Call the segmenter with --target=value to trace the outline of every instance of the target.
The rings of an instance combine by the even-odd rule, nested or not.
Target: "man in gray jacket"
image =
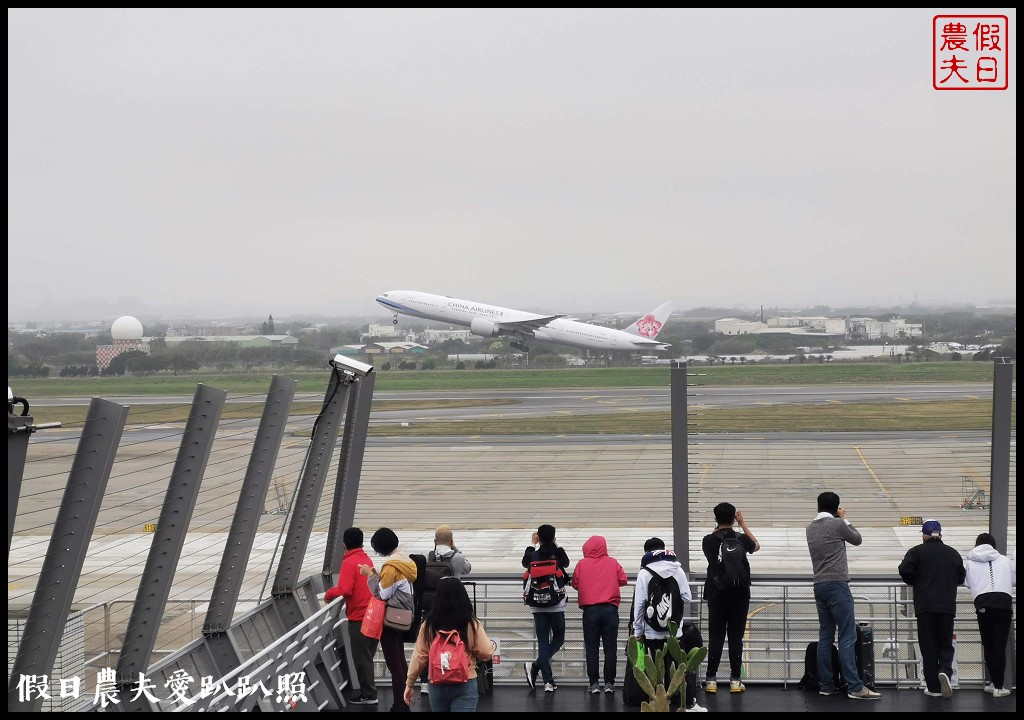
[[[814,595],[819,621],[819,638],[817,648],[817,662],[820,687],[819,694],[825,696],[838,694],[838,690],[831,660],[831,648],[838,628],[839,635],[838,646],[842,677],[847,683],[848,697],[852,699],[879,699],[881,695],[866,687],[860,678],[855,657],[856,628],[853,597],[849,587],[849,575],[846,544],[861,545],[862,536],[846,518],[846,513],[837,494],[833,492],[822,492],[817,499],[818,514],[806,528],[807,545],[812,562]]]

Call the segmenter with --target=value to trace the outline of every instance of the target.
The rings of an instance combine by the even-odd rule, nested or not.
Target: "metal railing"
[[[744,640],[743,671],[745,682],[797,684],[804,673],[804,661],[807,644],[818,639],[818,623],[812,584],[807,578],[781,577],[754,578]],[[917,634],[911,589],[895,578],[860,579],[851,584],[858,622],[869,623],[874,633],[876,683],[889,686],[915,688],[919,686]],[[522,663],[535,660],[537,649],[530,611],[522,605],[520,581],[477,577],[478,609],[489,636],[500,639],[501,659],[494,669],[494,683],[523,683]],[[967,588],[960,588],[955,625],[959,682],[980,687],[985,676],[983,657],[974,607]],[[575,603],[575,595],[571,592],[566,612],[566,642],[551,664],[560,684],[587,683],[581,609]],[[703,580],[692,581],[691,619],[697,622],[707,645],[706,605],[702,602]],[[624,589],[620,610],[620,646],[625,646],[633,582]],[[619,678],[625,670],[624,650],[620,655]],[[378,676],[387,675],[382,662],[378,668]],[[1009,638],[1014,642],[1016,619]]]
[[[329,702],[323,684],[333,682],[341,692],[349,683],[349,662],[343,607],[339,600],[321,608],[317,583],[309,578],[297,590],[310,616],[303,624],[286,632],[279,626],[272,599],[254,606],[234,621],[228,633],[245,662],[226,677],[212,677],[213,665],[207,658],[209,650],[201,639],[177,650],[158,647],[155,652],[159,659],[147,673],[161,706],[177,710],[274,709],[276,703],[291,702],[281,689],[282,678],[295,673],[309,673],[300,684],[314,708]],[[796,684],[804,673],[805,648],[819,636],[812,584],[804,577],[755,577],[745,631],[742,673],[746,683]],[[898,688],[918,688],[921,683],[911,589],[895,579],[865,578],[852,583],[858,621],[872,627],[874,640],[876,685]],[[533,660],[538,652],[531,614],[523,604],[520,580],[507,576],[475,576],[478,613],[490,636],[500,641],[500,656],[493,670],[496,685],[523,683],[522,664]],[[107,603],[85,609],[76,615],[86,627],[86,658],[82,669],[83,681],[117,665],[118,639],[126,622],[120,603]],[[954,682],[966,686],[980,686],[985,678],[982,649],[974,609],[967,588],[960,589],[955,627],[957,671]],[[560,685],[586,684],[586,673],[581,611],[571,591],[566,611],[566,643],[551,663]],[[706,607],[701,600],[703,585],[697,578],[690,584],[694,600],[689,609],[707,644]],[[619,644],[625,646],[633,582],[623,590]],[[202,618],[204,600],[178,602],[185,614]],[[382,684],[391,683],[386,667],[378,653],[376,674]],[[311,673],[309,657],[327,658],[327,667]],[[96,699],[83,697],[77,709],[96,709]],[[175,695],[173,679],[188,678],[191,688],[179,684]],[[619,678],[625,670],[624,654],[620,652]],[[258,692],[240,693],[237,688],[255,688]]]

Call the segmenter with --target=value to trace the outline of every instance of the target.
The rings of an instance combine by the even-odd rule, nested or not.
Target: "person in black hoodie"
[[[965,582],[966,572],[962,556],[953,548],[942,543],[940,522],[930,519],[922,524],[923,542],[909,550],[897,569],[904,582],[914,588],[914,605],[927,695],[948,698],[952,696],[950,677],[952,673],[954,622],[956,611],[957,588]]]
[[[566,600],[564,594],[557,604],[547,607],[530,607],[534,622],[538,643],[538,658],[534,661],[524,663],[524,670],[528,684],[532,690],[536,689],[538,675],[543,674],[544,692],[553,692],[557,689],[551,667],[551,659],[561,648],[565,639],[565,618]],[[562,587],[569,584],[570,580],[567,570],[570,561],[564,549],[558,546],[555,541],[555,527],[544,523],[533,535],[531,545],[527,546],[521,564],[529,571],[530,563],[534,561],[554,559],[559,569],[565,574],[561,582]]]

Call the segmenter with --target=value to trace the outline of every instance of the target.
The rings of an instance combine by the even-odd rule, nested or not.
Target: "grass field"
[[[904,363],[859,363],[772,365],[744,365],[690,366],[687,370],[693,384],[712,385],[819,385],[853,383],[892,383],[993,382],[992,362],[960,362]],[[389,371],[377,373],[375,391],[444,391],[510,389],[636,387],[669,386],[670,369],[665,367],[640,367],[636,368],[576,368],[553,370]],[[146,395],[193,395],[198,382],[235,394],[266,394],[273,374],[198,374],[185,376],[159,375],[144,377],[8,379],[17,396],[29,399],[45,397],[90,397]],[[297,392],[325,392],[329,375],[326,370],[315,373],[280,373],[297,381]]]
[[[700,433],[832,432],[845,431],[940,431],[983,430],[991,428],[992,402],[985,400],[965,400],[900,403],[859,403],[819,406],[797,405],[776,405],[769,407],[703,409],[691,408],[689,430]],[[666,434],[670,432],[670,411],[660,411],[457,421],[374,424],[368,429],[371,436],[437,436],[611,434]],[[189,405],[146,404],[132,407],[127,421],[129,425],[184,423]],[[36,423],[61,422],[66,428],[84,424],[87,408],[83,406],[41,407],[33,416]],[[373,406],[380,409],[429,409],[433,407],[475,407],[493,401],[455,401],[445,404],[428,401],[376,401]],[[260,418],[262,404],[232,404],[225,405],[222,421]],[[291,406],[291,416],[314,415],[320,410],[320,403],[298,402]],[[1011,418],[1015,428],[1015,404]],[[513,404],[514,400],[496,404]]]
[[[984,400],[960,400],[893,404],[889,403],[869,403],[817,406],[799,405],[693,411],[690,416],[689,431],[693,433],[839,432],[844,431],[949,431],[986,430],[992,428],[992,402]],[[667,434],[671,431],[669,411],[644,412],[531,418],[412,423],[408,426],[375,425],[370,427],[369,434],[375,436],[467,436],[532,434],[551,435],[586,434]],[[1012,416],[1015,422],[1015,407]]]

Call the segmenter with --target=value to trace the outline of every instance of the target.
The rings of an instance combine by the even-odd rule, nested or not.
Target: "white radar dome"
[[[115,320],[111,328],[111,332],[113,340],[141,340],[143,336],[143,325],[137,318],[130,316],[122,316]]]

